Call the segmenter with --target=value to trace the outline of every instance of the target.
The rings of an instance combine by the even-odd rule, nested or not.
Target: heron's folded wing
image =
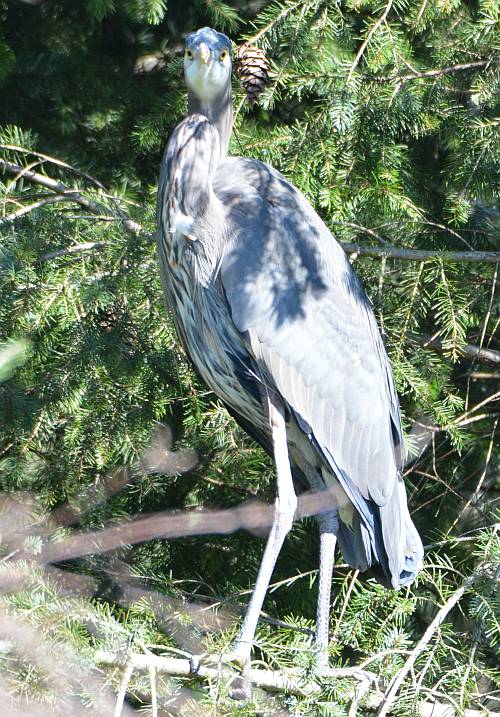
[[[396,484],[401,440],[399,411],[390,368],[369,302],[342,250],[307,201],[276,172],[257,162],[255,177],[243,159],[237,177],[249,182],[245,192],[242,185],[225,192],[220,179],[219,193],[228,211],[229,240],[221,267],[221,277],[233,319],[239,331],[246,335],[249,345],[265,376],[299,416],[302,426],[345,474],[362,496],[381,506],[392,496]]]

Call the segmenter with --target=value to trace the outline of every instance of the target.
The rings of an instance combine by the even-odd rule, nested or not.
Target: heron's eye
[[[223,61],[227,58],[228,54],[229,53],[225,50],[224,50],[220,52],[219,58],[222,62]]]
[[[186,49],[185,53],[185,57],[188,59],[192,59],[193,55],[193,54],[192,50],[188,49]]]

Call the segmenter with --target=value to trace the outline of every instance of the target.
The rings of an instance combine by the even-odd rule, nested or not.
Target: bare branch
[[[63,195],[68,201],[72,201],[82,206],[89,212],[98,216],[107,215],[108,211],[103,206],[83,195],[78,188],[71,188],[58,181],[17,164],[0,159],[0,170],[16,175],[20,178],[24,178],[33,183],[45,187],[59,195]],[[131,219],[126,217],[121,217],[119,219],[127,230],[134,234],[141,233],[142,227]]]
[[[97,186],[100,190],[105,190],[104,186],[101,182],[85,172],[59,159],[43,153],[27,148],[15,145],[0,143],[0,149],[32,155],[44,162],[48,162],[64,169],[83,178]]]
[[[389,245],[382,247],[368,247],[355,243],[347,243],[339,242],[346,253],[351,254],[371,256],[381,258],[394,258],[409,261],[425,262],[431,259],[438,258],[444,261],[469,262],[477,262],[496,263],[500,262],[500,252],[492,251],[439,251],[401,248]]]
[[[148,654],[134,653],[125,656],[105,651],[97,651],[95,658],[96,664],[107,665],[125,665],[135,668],[148,670],[153,666],[158,672],[175,676],[190,676],[195,678],[220,680],[221,676],[232,677],[237,677],[239,673],[227,663],[222,671],[220,666],[224,666],[224,656],[206,656],[213,661],[207,664],[202,660],[194,673],[190,660],[158,656],[149,652]],[[248,679],[253,685],[270,691],[283,692],[298,695],[305,695],[307,691],[297,671],[250,669],[248,673]],[[333,668],[322,673],[322,678],[333,679],[351,679],[362,682],[377,683],[375,674],[356,667],[352,668]],[[129,677],[128,668],[125,674]]]

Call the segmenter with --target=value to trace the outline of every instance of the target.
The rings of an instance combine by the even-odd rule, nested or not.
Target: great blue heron
[[[186,37],[184,67],[188,93],[188,115],[171,134],[162,162],[158,194],[158,252],[165,297],[186,350],[199,373],[239,422],[275,458],[277,481],[275,515],[246,617],[232,655],[243,664],[248,663],[258,617],[281,546],[291,527],[297,504],[295,487],[324,491],[323,511],[318,516],[320,528],[320,563],[316,637],[318,661],[322,667],[327,663],[330,593],[336,541],[349,566],[364,571],[378,562],[388,584],[395,588],[411,583],[422,566],[423,546],[408,513],[406,494],[401,474],[403,443],[399,406],[389,363],[368,298],[338,243],[303,195],[277,171],[258,160],[226,156],[232,130],[231,43],[226,36],[206,27]]]

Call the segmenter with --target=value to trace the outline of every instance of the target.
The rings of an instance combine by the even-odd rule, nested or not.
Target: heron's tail
[[[380,561],[386,575],[392,586],[396,588],[410,584],[415,578],[422,568],[424,552],[422,542],[408,511],[406,490],[402,479],[399,475],[394,488],[393,494],[386,503],[378,508],[382,541],[382,545],[377,546],[377,551],[385,553],[386,559]]]
[[[365,499],[349,477],[336,463],[330,453],[326,452],[336,476],[355,508],[351,524],[347,525],[340,517],[337,539],[340,549],[346,561],[351,567],[363,571],[380,564],[387,585],[396,588],[412,583],[423,566],[423,545],[409,514],[405,486],[399,473],[394,483],[393,493],[381,507],[373,501]]]

